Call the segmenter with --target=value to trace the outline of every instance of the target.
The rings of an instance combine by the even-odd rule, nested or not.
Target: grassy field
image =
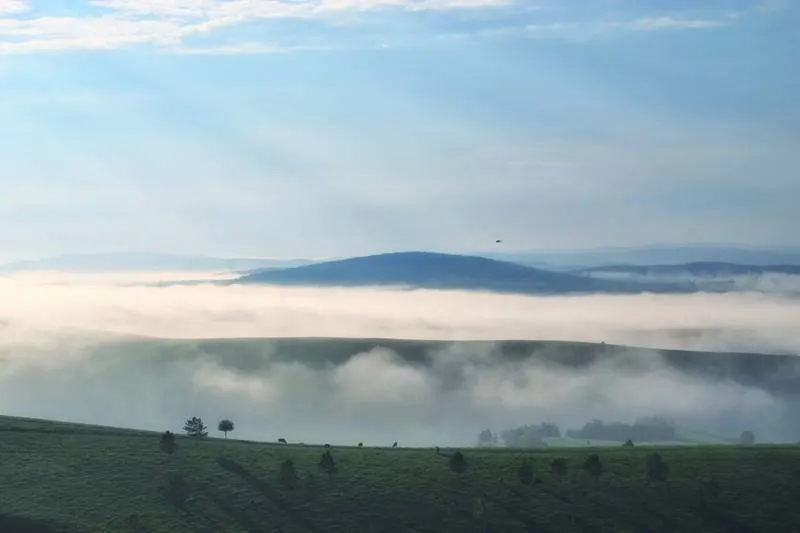
[[[305,532],[509,532],[789,532],[800,530],[800,446],[759,446],[546,448],[538,451],[463,449],[468,469],[460,476],[449,469],[449,450],[368,448],[331,448],[338,470],[329,478],[317,468],[323,446],[283,445],[212,439],[196,443],[180,437],[173,457],[159,451],[157,434],[108,428],[0,417],[0,531],[27,533],[84,532]],[[666,482],[652,483],[646,480],[646,456],[657,449],[670,468]],[[581,466],[592,452],[599,454],[605,472],[595,481]],[[525,457],[531,459],[536,479],[529,487],[519,482],[516,468]],[[280,475],[282,461],[292,459],[298,478],[295,488],[286,487]],[[564,475],[551,473],[550,462],[559,456],[567,460],[568,466]]]

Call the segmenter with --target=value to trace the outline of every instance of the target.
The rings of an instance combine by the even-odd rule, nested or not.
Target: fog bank
[[[743,429],[755,429],[761,438],[794,438],[796,428],[789,422],[795,399],[728,380],[716,380],[676,370],[657,357],[633,349],[575,368],[543,363],[536,353],[518,360],[498,357],[496,339],[537,339],[582,341],[670,348],[800,353],[796,332],[800,321],[800,300],[756,293],[670,295],[538,297],[461,292],[200,285],[154,286],[154,281],[187,279],[185,274],[68,275],[31,274],[0,277],[0,413],[179,431],[183,419],[199,414],[212,426],[220,416],[237,420],[236,437],[273,440],[281,436],[293,441],[386,444],[396,440],[409,445],[469,445],[482,428],[503,429],[550,419],[575,428],[594,417],[631,422],[635,417],[662,414],[686,423],[736,434]],[[487,340],[477,344],[445,344],[426,353],[426,362],[408,360],[377,342],[339,360],[327,359],[326,351],[288,355],[274,343],[206,343],[196,338],[309,337]],[[186,340],[182,341],[120,341],[118,334]]]

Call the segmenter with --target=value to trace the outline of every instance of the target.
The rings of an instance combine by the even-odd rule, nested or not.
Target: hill
[[[640,276],[677,276],[716,277],[749,276],[769,274],[800,275],[800,265],[745,265],[733,263],[715,262],[695,262],[686,264],[666,265],[613,265],[576,270],[572,273],[589,275],[608,274],[628,274]]]
[[[678,284],[653,284],[647,285],[609,280],[602,280],[543,270],[512,263],[480,257],[424,252],[399,252],[331,261],[291,268],[256,272],[239,278],[236,283],[263,283],[287,285],[328,286],[403,286],[416,288],[478,290],[501,292],[551,294],[603,292],[610,293],[631,293],[647,291],[660,292],[672,292],[686,289]]]
[[[159,450],[157,434],[23,419],[0,418],[0,473],[5,481],[0,496],[0,530],[21,533],[97,532],[136,533],[228,532],[232,533],[381,531],[386,532],[592,532],[648,531],[784,533],[800,526],[795,490],[800,446],[623,447],[583,449],[463,449],[467,467],[461,476],[449,467],[454,450],[372,448],[334,447],[330,451],[338,469],[328,478],[318,466],[324,447],[316,445],[282,445],[215,439],[195,443],[178,436],[176,452],[170,457]],[[657,451],[668,466],[666,481],[647,481],[647,455]],[[516,471],[523,460],[529,460],[534,474],[531,485],[521,484]],[[595,479],[582,466],[590,454],[598,454],[603,469]],[[567,467],[562,475],[550,469],[553,459],[564,459]],[[293,466],[281,468],[288,459]]]
[[[800,265],[800,247],[758,247],[715,244],[698,245],[658,245],[619,247],[608,247],[579,250],[561,250],[518,252],[502,252],[495,250],[488,250],[477,255],[560,271],[615,265],[676,265],[699,262],[728,263],[765,266],[781,264]]]

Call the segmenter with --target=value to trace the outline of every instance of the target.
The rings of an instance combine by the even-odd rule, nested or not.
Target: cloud
[[[236,437],[274,440],[281,435],[295,441],[347,443],[470,444],[479,430],[488,425],[498,430],[551,418],[573,428],[594,417],[631,421],[634,417],[661,414],[738,434],[743,427],[755,428],[760,435],[783,436],[781,417],[790,407],[784,399],[758,388],[683,372],[638,349],[608,354],[593,363],[573,368],[561,363],[555,347],[514,355],[499,350],[497,339],[555,339],[632,344],[668,348],[743,349],[800,353],[795,329],[800,320],[800,300],[765,294],[536,297],[460,292],[222,286],[211,285],[157,286],[155,279],[182,279],[177,273],[101,275],[34,273],[0,276],[0,413],[158,429],[177,428],[187,416],[202,415],[211,426],[218,417],[233,417],[237,423]],[[365,340],[352,345],[309,344],[300,351],[267,338],[334,337],[471,340],[480,342],[437,345],[409,355],[378,340]],[[230,338],[203,342],[200,338]]]
[[[79,11],[51,15],[46,4],[34,4],[16,0],[2,0],[0,7],[0,53],[22,53],[67,50],[104,50],[146,45],[164,51],[201,54],[266,53],[328,49],[336,46],[336,36],[326,36],[325,23],[330,28],[344,20],[354,20],[362,25],[388,14],[418,16],[465,12],[501,13],[513,20],[528,20],[520,25],[496,27],[489,16],[484,22],[472,17],[466,33],[443,31],[442,36],[491,34],[495,35],[516,35],[523,27],[528,35],[562,37],[579,32],[585,36],[601,31],[687,29],[710,29],[729,23],[737,13],[715,13],[709,18],[683,17],[680,12],[655,14],[638,18],[610,20],[596,11],[577,4],[571,11],[517,0],[312,0],[301,2],[278,0],[255,2],[248,0],[88,0]],[[245,41],[225,42],[216,38],[219,31],[252,23],[276,23],[280,21],[321,21],[324,25],[293,28],[293,42],[261,40],[252,43]],[[533,13],[550,13],[557,12],[559,19],[531,19]],[[576,20],[576,15],[584,10],[598,16],[595,20]],[[768,13],[770,4],[759,4],[757,11]],[[272,35],[273,25],[262,30],[261,35]],[[322,45],[304,41],[312,36],[314,41],[329,40]],[[373,39],[367,46],[379,48],[382,43]],[[440,35],[434,26],[429,37]],[[209,40],[213,43],[196,43],[196,39]],[[356,36],[359,30],[351,26],[351,33]],[[451,21],[459,26],[459,18]]]

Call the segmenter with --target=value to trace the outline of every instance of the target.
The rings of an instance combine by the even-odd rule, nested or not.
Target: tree
[[[747,431],[742,432],[740,437],[740,441],[742,445],[754,445],[756,440],[755,435],[752,431],[747,430]]]
[[[490,429],[485,429],[479,433],[478,438],[478,447],[488,447],[492,445],[493,435]]]
[[[668,465],[663,460],[659,453],[652,453],[647,456],[646,462],[647,470],[647,477],[649,481],[662,482],[666,481],[669,470]]]
[[[449,466],[452,471],[459,475],[463,474],[466,470],[468,465],[464,456],[461,451],[455,451],[450,457],[449,462]]]
[[[197,417],[193,417],[187,420],[183,428],[187,435],[196,439],[196,443],[202,438],[204,438],[208,436],[207,428],[204,424],[201,418]]]
[[[600,460],[599,455],[595,454],[591,454],[586,460],[584,464],[584,469],[594,478],[596,483],[603,472],[602,464]]]
[[[522,485],[526,486],[530,486],[534,479],[534,474],[532,466],[529,459],[525,459],[527,460],[523,460],[517,470],[517,475],[519,480]]]
[[[556,474],[560,475],[564,475],[567,470],[567,460],[564,458],[555,458],[551,463],[551,471]]]
[[[219,422],[218,427],[219,432],[224,432],[226,440],[228,432],[234,431],[234,422],[229,419],[224,419]]]
[[[175,438],[174,434],[169,431],[164,431],[166,432],[161,435],[159,444],[160,450],[170,456],[174,453],[176,446]]]
[[[287,459],[282,462],[280,469],[280,478],[285,487],[291,489],[295,487],[299,477],[296,472],[296,470],[293,462],[291,459]]]
[[[330,452],[331,451],[326,450],[322,455],[319,462],[319,466],[320,470],[327,474],[330,480],[333,473],[337,472],[337,466]]]

